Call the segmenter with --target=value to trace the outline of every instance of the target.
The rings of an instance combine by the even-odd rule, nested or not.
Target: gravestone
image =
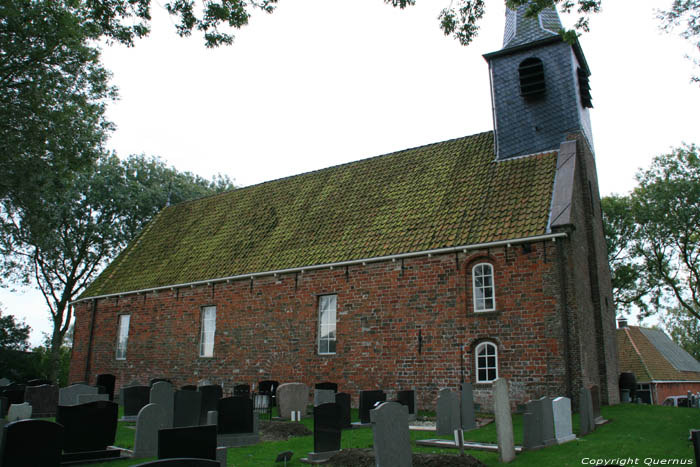
[[[78,395],[83,394],[98,394],[98,387],[78,383],[80,384],[74,384],[59,390],[59,405],[64,406],[78,405]]]
[[[592,397],[589,389],[583,386],[580,393],[580,410],[579,414],[580,426],[580,436],[584,436],[589,433],[595,430],[595,425],[593,413]]]
[[[170,379],[164,378],[154,378],[150,380],[149,385],[150,386],[152,387],[155,384],[159,382],[166,382],[172,384],[172,382]]]
[[[333,382],[322,382],[320,383],[316,383],[315,385],[315,389],[324,390],[332,390],[332,391],[337,393],[338,389],[338,384]]]
[[[235,396],[242,397],[250,397],[251,389],[249,384],[236,384],[238,385],[234,385],[233,391],[233,395]]]
[[[166,428],[173,428],[174,404],[174,389],[171,383],[164,381],[157,381],[150,387],[150,403],[155,403],[162,406],[166,415]]]
[[[594,385],[590,389],[593,412],[594,428],[595,430],[595,426],[606,423],[606,420],[603,418],[601,413],[600,390],[598,386]]]
[[[416,420],[416,406],[417,408],[416,392],[413,390],[402,390],[397,392],[396,402],[397,402],[407,407],[408,411],[408,420],[411,421]]]
[[[471,430],[477,427],[476,423],[475,410],[473,398],[473,392],[471,383],[461,383],[461,426],[463,430]]]
[[[196,426],[200,424],[200,419],[202,400],[202,393],[198,391],[188,390],[175,391],[174,401],[173,427]]]
[[[557,397],[552,402],[555,438],[558,445],[575,439],[576,438],[572,431],[572,421],[571,400],[565,397]]]
[[[352,426],[351,415],[351,398],[350,394],[344,393],[337,393],[335,396],[335,402],[339,407],[339,425],[341,429],[348,428]]]
[[[515,459],[515,452],[512,422],[507,380],[503,378],[499,378],[492,383],[494,406],[494,412],[497,434],[499,458],[501,462],[506,463],[510,462]]]
[[[0,387],[8,386],[13,383],[12,382],[12,381],[7,378],[3,378],[5,377],[1,378],[0,379]]]
[[[444,388],[439,391],[438,395],[436,411],[436,434],[440,436],[453,435],[455,430],[460,429],[460,402],[458,396],[448,388]]]
[[[13,422],[19,420],[23,420],[31,418],[33,409],[29,403],[25,402],[20,404],[11,404],[8,411],[7,418],[7,422]]]
[[[79,394],[77,398],[78,400],[78,404],[82,404],[97,401],[109,401],[108,394],[103,394],[97,393],[99,394]]]
[[[371,423],[370,414],[370,410],[376,407],[377,403],[386,402],[386,395],[383,390],[374,390],[370,391],[361,391],[359,397],[359,415],[361,424],[367,424]]]
[[[528,450],[537,449],[544,447],[543,428],[543,400],[534,400],[527,402],[525,412],[523,415],[523,448]]]
[[[203,426],[162,429],[158,431],[158,459],[179,458],[199,458],[212,460],[216,460],[217,442],[217,427],[214,425],[201,425]]]
[[[26,387],[27,386],[20,384],[13,383],[0,390],[0,395],[7,397],[9,405],[16,404],[20,404],[24,402],[24,395]]]
[[[7,414],[7,412],[9,408],[9,403],[8,398],[4,396],[0,396],[0,419],[5,418]]]
[[[314,389],[314,407],[325,404],[331,403],[335,403],[335,398],[336,392],[332,390],[328,389]]]
[[[309,399],[309,387],[302,383],[283,383],[277,389],[277,401],[280,417],[287,420],[292,418],[291,417],[292,412],[300,411],[303,415],[306,411]]]
[[[112,374],[98,374],[96,380],[96,385],[104,387],[109,400],[112,401],[114,400],[114,392],[116,380],[116,376]]]
[[[370,412],[373,434],[375,458],[377,466],[412,467],[412,455],[408,422],[408,407],[395,402],[384,402]]]
[[[313,411],[314,421],[314,451],[307,455],[307,460],[317,463],[329,459],[340,450],[341,437],[340,416],[340,407],[335,403],[329,403],[314,407]]]
[[[55,416],[58,403],[58,398],[59,390],[57,385],[39,385],[37,386],[27,386],[25,390],[24,400],[32,406],[32,416],[35,418],[47,418]]]
[[[125,387],[121,391],[121,399],[124,409],[123,411],[125,419],[130,417],[135,419],[141,409],[150,402],[150,387],[143,385]]]
[[[219,385],[203,385],[198,387],[198,392],[200,392],[202,396],[200,418],[200,424],[206,424],[207,416],[208,411],[217,410],[217,401],[223,397],[223,388]]]
[[[34,379],[27,381],[26,386],[29,387],[37,386],[48,385],[50,386],[55,384],[51,381],[46,379]]]
[[[45,420],[22,420],[5,424],[0,435],[0,464],[4,467],[25,467],[29,466],[56,467],[60,466],[64,434],[64,428],[59,424]]]
[[[694,454],[696,466],[700,466],[700,430],[691,430],[691,439],[693,446],[694,450]]]
[[[117,427],[118,404],[108,401],[96,401],[80,405],[66,406],[59,405],[56,417],[56,421],[64,427],[65,432],[63,462],[92,459],[96,460],[119,457],[121,450],[108,450],[107,447],[114,444]]]
[[[217,446],[235,447],[251,445],[259,442],[258,428],[257,423],[259,418],[254,413],[253,406],[253,402],[250,398],[243,396],[235,396],[220,399],[217,404]]]
[[[158,430],[167,428],[166,423],[167,416],[162,406],[154,403],[149,403],[140,410],[137,418],[135,435],[133,456],[134,458],[153,457],[157,456],[158,452]]]
[[[552,403],[553,399],[549,397],[542,397],[540,406],[542,422],[542,441],[545,446],[550,446],[556,443],[554,428],[554,419]]]

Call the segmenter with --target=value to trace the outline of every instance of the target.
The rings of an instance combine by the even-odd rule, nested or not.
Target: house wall
[[[680,382],[678,383],[652,383],[653,399],[654,404],[661,405],[666,398],[670,396],[675,396],[686,395],[690,391],[694,394],[700,392],[700,382]]]
[[[226,393],[236,383],[273,379],[281,382],[300,381],[310,385],[325,380],[339,382],[339,390],[352,394],[356,405],[359,390],[382,388],[392,397],[396,390],[417,388],[419,407],[433,409],[439,388],[457,388],[461,378],[460,344],[465,380],[474,382],[474,349],[483,339],[497,343],[499,355],[499,376],[509,379],[512,405],[545,395],[563,395],[567,388],[561,308],[557,304],[559,299],[557,245],[552,240],[528,245],[529,252],[521,245],[483,250],[383,262],[258,279],[182,288],[164,292],[96,300],[93,335],[90,340],[93,302],[76,304],[75,342],[69,379],[94,383],[97,373],[115,373],[118,387],[135,380],[145,383],[152,377],[168,377],[178,386],[205,378],[224,385]],[[337,354],[329,356],[317,354],[318,295],[337,294]],[[473,313],[472,267],[483,260],[494,265],[497,312]],[[202,306],[217,306],[214,358],[198,358]],[[126,361],[114,360],[118,315],[126,312],[131,315]],[[474,384],[475,399],[487,410],[491,407],[491,384]],[[423,342],[419,351],[419,332]]]

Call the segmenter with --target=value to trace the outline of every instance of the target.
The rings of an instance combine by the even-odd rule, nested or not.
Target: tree
[[[26,206],[32,203],[40,204],[45,193],[53,191],[70,182],[72,172],[93,162],[100,152],[111,127],[104,115],[106,104],[117,96],[115,89],[109,85],[109,74],[99,63],[99,50],[94,44],[94,39],[99,36],[95,27],[83,17],[82,3],[65,0],[5,0],[0,5],[0,145],[0,165],[2,172],[0,179],[0,199],[9,199]]]
[[[665,328],[670,335],[672,339],[697,360],[700,360],[700,321],[690,316],[678,307],[672,307],[667,310],[664,322]]]
[[[9,280],[35,284],[43,294],[53,322],[53,330],[50,341],[51,369],[55,372],[61,347],[72,317],[72,311],[68,304],[76,298],[103,267],[128,243],[135,238],[147,222],[168,204],[203,196],[232,188],[230,180],[225,177],[216,177],[211,181],[189,173],[182,173],[164,165],[160,160],[141,156],[133,156],[122,162],[114,155],[104,155],[88,167],[76,172],[71,185],[46,195],[40,210],[35,204],[28,209],[9,201],[0,202],[0,218],[7,233],[1,245],[4,254],[0,260],[1,269]],[[54,372],[48,378],[56,379]]]
[[[29,348],[29,343],[28,341],[31,328],[22,321],[17,321],[13,315],[6,315],[4,316],[0,316],[0,349],[5,350],[13,350],[24,351]]]
[[[700,0],[674,0],[670,9],[659,13],[659,18],[661,19],[663,28],[669,33],[681,27],[680,36],[691,42],[700,52]],[[700,59],[694,59],[695,66],[700,66]],[[695,76],[691,79],[696,82],[700,82],[700,77]]]

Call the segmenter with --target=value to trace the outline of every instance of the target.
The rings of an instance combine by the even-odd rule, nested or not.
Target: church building
[[[490,408],[492,381],[506,377],[513,405],[543,396],[569,396],[576,404],[581,386],[595,386],[603,403],[619,402],[616,333],[589,111],[592,106],[588,66],[579,44],[562,41],[558,13],[550,8],[531,18],[522,7],[507,11],[503,49],[485,55],[491,79],[494,130],[310,172],[164,208],[73,304],[76,320],[69,380],[95,383],[96,374],[113,373],[118,386],[163,376],[179,386],[205,379],[223,385],[225,394],[236,384],[270,380],[307,383],[334,381],[357,402],[359,390],[384,389],[391,399],[397,390],[416,389],[420,408],[432,409],[440,388],[456,389],[461,381],[472,382],[476,402]]]

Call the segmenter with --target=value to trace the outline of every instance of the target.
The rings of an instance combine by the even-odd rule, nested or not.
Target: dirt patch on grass
[[[283,441],[293,437],[306,436],[314,434],[306,426],[301,423],[297,422],[271,421],[260,420],[259,425],[259,430],[261,441]]]
[[[477,459],[468,455],[462,457],[458,455],[418,453],[413,453],[413,467],[485,467],[485,465]],[[375,467],[375,457],[372,449],[344,449],[331,458],[330,462],[325,465],[336,467]]]

